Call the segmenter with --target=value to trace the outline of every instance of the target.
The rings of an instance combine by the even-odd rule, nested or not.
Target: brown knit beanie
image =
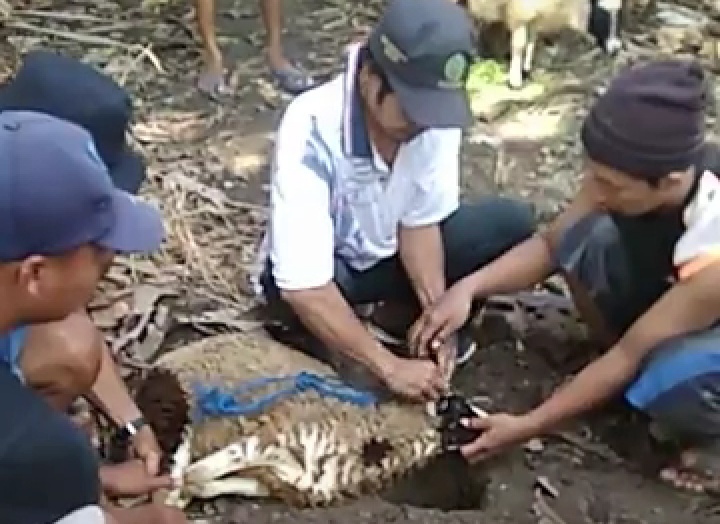
[[[584,121],[581,136],[587,155],[596,162],[645,180],[658,180],[672,172],[686,169],[696,162],[705,142],[704,119],[709,100],[709,95],[703,70],[698,64],[676,60],[663,60],[628,68],[613,79],[607,91],[597,100]]]

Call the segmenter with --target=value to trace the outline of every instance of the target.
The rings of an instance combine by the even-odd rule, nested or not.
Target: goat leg
[[[201,499],[209,499],[224,495],[229,495],[246,497],[251,498],[266,498],[270,496],[270,490],[263,484],[255,479],[233,477],[229,478],[205,482],[199,485],[193,484],[186,485],[185,493]]]
[[[522,87],[523,83],[523,73],[524,59],[528,44],[528,28],[525,24],[512,30],[511,39],[512,58],[511,59],[508,77],[508,83],[511,88],[518,89]]]
[[[525,47],[523,63],[523,78],[527,78],[529,75],[532,69],[537,41],[537,35],[535,32],[528,28],[527,33],[527,42]]]
[[[294,483],[304,474],[304,470],[287,450],[275,449],[269,452],[260,449],[258,439],[253,436],[241,442],[237,442],[226,447],[201,459],[188,467],[184,473],[184,485],[192,484],[200,486],[229,474],[260,468],[270,470],[276,473],[279,478]]]

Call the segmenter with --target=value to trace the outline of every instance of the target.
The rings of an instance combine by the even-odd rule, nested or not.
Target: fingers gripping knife
[[[191,344],[163,356],[138,389],[137,402],[147,421],[154,429],[162,449],[171,459],[170,470],[179,485],[168,497],[168,504],[182,507],[194,498],[210,498],[223,494],[274,498],[299,507],[325,505],[384,490],[399,477],[424,466],[433,458],[467,441],[471,437],[459,424],[460,417],[479,412],[458,395],[450,395],[426,410],[424,406],[397,402],[366,402],[367,398],[338,385],[339,380],[331,369],[318,361],[282,345],[265,336],[250,333],[214,336]],[[198,385],[237,391],[238,385],[257,385],[231,402],[228,396],[215,401],[216,413],[208,415],[207,396]],[[293,377],[291,388],[286,388],[289,377]]]

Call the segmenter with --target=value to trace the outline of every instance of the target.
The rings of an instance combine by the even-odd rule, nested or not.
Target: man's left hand
[[[472,430],[483,431],[473,442],[462,447],[460,452],[471,462],[477,462],[486,459],[503,451],[512,446],[520,444],[535,436],[536,432],[527,415],[519,416],[502,413],[467,419],[463,425]]]
[[[451,287],[422,313],[410,329],[408,333],[408,344],[413,351],[420,356],[426,356],[438,349],[458,330],[465,324],[470,316],[474,294],[474,290],[470,281],[459,281]]]
[[[145,425],[134,435],[131,441],[131,449],[136,457],[140,459],[144,464],[148,475],[153,476],[158,475],[162,453],[154,433],[150,426]]]

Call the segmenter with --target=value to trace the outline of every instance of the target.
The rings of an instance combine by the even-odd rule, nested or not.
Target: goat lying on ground
[[[619,24],[622,0],[458,0],[466,6],[470,15],[481,23],[503,23],[511,34],[511,60],[508,77],[508,82],[511,88],[522,88],[524,77],[531,71],[537,39],[541,35],[555,33],[563,29],[570,29],[592,35],[597,43],[609,54],[615,54],[622,47]]]
[[[211,337],[166,354],[139,387],[136,400],[150,425],[154,428],[163,451],[172,458],[171,472],[181,486],[169,495],[167,503],[182,507],[193,498],[209,498],[224,494],[276,498],[296,506],[313,506],[334,503],[346,498],[384,490],[399,476],[424,465],[432,458],[472,437],[458,423],[460,417],[481,413],[457,396],[449,396],[432,409],[419,405],[409,405],[396,402],[376,403],[372,394],[344,386],[331,369],[322,363],[259,334],[232,334]],[[246,389],[246,398],[240,399],[241,389]],[[236,394],[220,394],[224,388]],[[289,382],[295,389],[283,390]],[[228,416],[212,416],[224,411]]]

